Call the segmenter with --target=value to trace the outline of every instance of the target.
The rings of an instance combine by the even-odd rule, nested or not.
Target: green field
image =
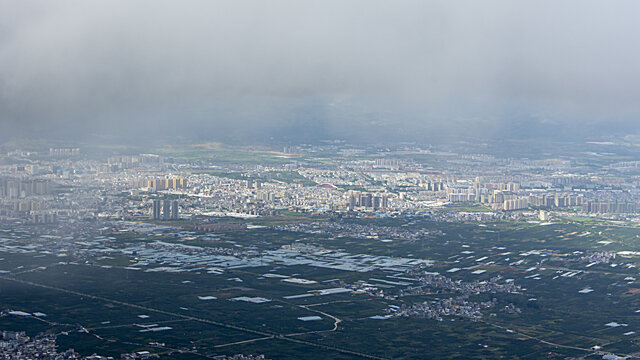
[[[343,224],[431,231],[421,239],[391,238],[384,242],[375,238],[364,238],[341,232],[312,234],[260,229],[209,235],[214,240],[185,240],[161,234],[144,236],[117,235],[109,246],[115,249],[161,239],[165,242],[194,246],[271,251],[296,241],[340,252],[435,260],[429,271],[444,273],[455,281],[484,281],[496,276],[513,279],[526,290],[519,294],[476,294],[469,298],[474,301],[488,301],[495,296],[498,306],[488,310],[480,321],[448,316],[443,322],[427,319],[399,317],[376,321],[368,317],[382,314],[389,305],[400,306],[456,295],[451,293],[397,297],[399,286],[385,287],[386,298],[352,293],[289,299],[283,297],[333,286],[328,281],[347,283],[383,278],[393,273],[382,269],[365,272],[348,271],[304,265],[272,265],[224,270],[221,274],[207,273],[206,269],[175,273],[135,271],[122,268],[136,262],[134,255],[92,256],[73,262],[48,254],[2,252],[1,270],[9,271],[0,278],[0,308],[45,313],[43,318],[0,317],[0,329],[26,330],[31,334],[51,330],[59,333],[58,342],[61,348],[71,347],[84,354],[96,353],[117,357],[124,352],[148,350],[168,358],[205,358],[223,354],[260,353],[272,358],[344,359],[371,356],[382,358],[498,358],[529,359],[547,357],[588,356],[593,345],[618,354],[632,354],[640,351],[637,334],[622,335],[640,329],[640,321],[635,311],[640,309],[640,283],[636,282],[638,257],[617,257],[613,262],[592,265],[579,261],[577,253],[640,251],[640,229],[585,223],[575,221],[545,225],[523,222],[501,221],[482,224],[436,223],[425,218],[341,219]],[[308,285],[287,283],[278,278],[263,277],[268,272],[305,278],[318,282]],[[239,296],[264,297],[272,301],[258,304],[230,300]],[[141,323],[172,327],[168,331],[142,332]],[[499,310],[509,303],[523,310],[518,314],[508,314]],[[286,223],[310,221],[308,217],[289,214]],[[316,315],[323,320],[303,322],[296,318]],[[197,296],[216,296],[215,300],[200,300]],[[604,326],[612,321],[623,325],[618,327]],[[586,287],[594,291],[584,294],[578,292]],[[470,272],[479,269],[487,271],[478,275]],[[341,320],[334,330],[334,318]],[[454,266],[463,270],[449,273]],[[339,221],[317,218],[312,221]],[[577,272],[571,276],[560,276],[568,272]]]

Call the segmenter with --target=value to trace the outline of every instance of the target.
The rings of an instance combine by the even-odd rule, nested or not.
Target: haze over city
[[[354,140],[438,140],[444,135],[491,139],[534,136],[539,137],[594,138],[615,134],[639,132],[640,50],[635,44],[640,6],[635,1],[569,1],[560,6],[554,1],[519,2],[505,1],[402,1],[244,2],[104,1],[2,1],[0,19],[0,118],[3,124],[2,138],[29,135],[75,138],[82,136],[138,137],[147,134],[215,140],[255,141],[265,137],[310,141],[331,138]]]
[[[0,0],[0,359],[84,360],[475,359],[627,360],[640,358],[640,49],[639,1],[342,1]]]

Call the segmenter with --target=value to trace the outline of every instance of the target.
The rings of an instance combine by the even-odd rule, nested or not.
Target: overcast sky
[[[104,132],[128,134],[157,133],[220,137],[221,133],[256,136],[305,132],[310,136],[373,134],[427,136],[430,128],[447,128],[454,132],[466,129],[495,129],[534,122],[539,129],[556,126],[640,132],[640,29],[638,1],[383,1],[157,1],[56,1],[0,0],[0,119],[3,133],[35,131],[56,134],[88,134]]]

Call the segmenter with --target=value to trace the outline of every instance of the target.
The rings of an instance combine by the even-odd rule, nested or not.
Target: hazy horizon
[[[463,2],[437,1],[424,2],[338,1],[303,3],[293,1],[259,2],[56,1],[0,1],[0,117],[3,139],[28,136],[67,138],[110,138],[181,137],[200,140],[263,141],[270,138],[295,141],[316,141],[327,137],[349,140],[438,140],[473,136],[481,139],[543,137],[594,139],[629,133],[639,133],[640,50],[633,45],[640,26],[634,19],[640,8],[637,2],[569,2],[560,7],[554,2],[516,3],[508,1]]]
[[[177,0],[0,0],[0,359],[179,359],[256,360],[279,359],[640,359],[640,90],[639,1],[389,0],[258,1]]]

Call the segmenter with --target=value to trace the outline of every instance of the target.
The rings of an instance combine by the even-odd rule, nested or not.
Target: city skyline
[[[639,1],[387,0],[264,1],[174,0],[0,0],[0,359],[111,360],[243,360],[468,359],[629,360],[640,358],[640,49],[635,43],[640,33]]]

